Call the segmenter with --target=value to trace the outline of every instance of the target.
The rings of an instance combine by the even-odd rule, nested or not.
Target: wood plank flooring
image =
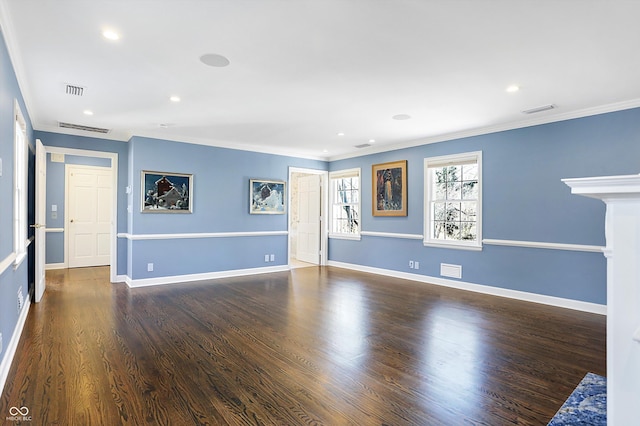
[[[193,283],[132,289],[123,284],[109,284],[107,267],[47,271],[48,287],[42,303],[32,305],[0,403],[0,424],[13,407],[28,407],[32,425],[506,425],[545,425],[588,371],[605,376],[605,316],[601,316],[330,267],[301,268],[286,272]]]

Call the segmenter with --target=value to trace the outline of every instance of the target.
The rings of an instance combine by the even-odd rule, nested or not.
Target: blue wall
[[[297,167],[327,170],[327,162],[290,157],[138,137],[134,137],[129,141],[130,153],[130,165],[129,184],[133,189],[129,199],[131,208],[129,232],[135,236],[150,234],[259,232],[272,231],[288,231],[288,215],[253,215],[249,213],[249,179],[254,178],[287,181],[289,167]],[[133,279],[150,278],[284,265],[288,265],[287,252],[287,235],[236,237],[193,239],[129,240],[130,254],[129,277]],[[193,214],[141,213],[141,174],[142,170],[193,174]],[[264,254],[275,254],[275,262],[264,263]],[[154,272],[147,272],[147,263],[154,263]]]
[[[2,174],[0,178],[0,240],[0,261],[8,259],[13,252],[13,245],[14,233],[13,229],[14,189],[14,103],[17,99],[27,126],[27,137],[30,147],[29,161],[30,167],[30,173],[33,173],[33,154],[34,140],[31,122],[19,89],[13,67],[9,57],[3,35],[0,32],[0,157],[2,161]],[[14,330],[18,322],[19,313],[17,309],[17,295],[20,288],[26,300],[29,296],[28,265],[26,258],[16,270],[10,264],[6,269],[0,270],[0,331],[3,337],[3,348],[0,354],[0,366],[5,359],[6,349],[13,336]],[[30,218],[33,214],[33,203],[29,202]],[[34,235],[30,229],[29,236]]]
[[[537,126],[454,140],[332,162],[329,167],[333,171],[356,167],[362,167],[362,230],[423,235],[424,183],[424,158],[479,150],[483,152],[483,239],[492,239],[604,246],[604,204],[597,200],[571,195],[570,190],[560,179],[567,178],[640,173],[640,109],[628,110]],[[463,266],[462,281],[602,304],[606,304],[606,262],[602,253],[596,253],[484,245],[482,252],[426,247],[420,241],[363,236],[361,241],[329,240],[329,259],[334,261],[439,277],[440,263],[458,264]],[[371,212],[371,164],[408,159],[408,217],[372,217]],[[420,270],[409,269],[408,260],[420,260]]]

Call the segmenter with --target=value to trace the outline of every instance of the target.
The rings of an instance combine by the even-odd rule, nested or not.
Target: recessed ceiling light
[[[85,110],[82,112],[86,115],[91,116],[94,114],[93,111],[89,110]]]
[[[102,34],[106,39],[112,40],[114,41],[119,39],[121,37],[120,36],[116,31],[109,29],[105,30],[104,30]]]
[[[368,142],[372,144],[375,143],[375,139],[369,139],[369,141]]]
[[[339,137],[345,136],[345,133],[344,132],[341,132],[337,133],[337,136],[341,136]]]
[[[509,93],[514,93],[519,91],[520,90],[520,86],[514,84],[507,87],[506,90]]]
[[[181,98],[178,96],[172,96],[169,98],[171,102],[176,102],[176,103],[181,101]]]
[[[229,59],[221,55],[217,54],[205,54],[200,57],[200,60],[203,64],[214,67],[227,67],[230,63]]]
[[[399,114],[392,116],[392,119],[397,120],[406,120],[411,119],[411,116],[407,114]]]

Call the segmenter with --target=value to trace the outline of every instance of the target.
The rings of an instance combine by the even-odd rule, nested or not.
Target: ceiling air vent
[[[59,122],[59,127],[62,128],[72,129],[85,131],[97,133],[101,133],[105,134],[109,132],[110,130],[108,129],[93,127],[75,124],[62,122]]]
[[[69,95],[78,96],[83,96],[85,88],[81,86],[76,85],[66,84],[65,87],[65,93]]]
[[[372,145],[368,143],[364,143],[362,144],[353,146],[356,148],[360,149],[364,148],[369,147]]]
[[[554,109],[557,107],[553,104],[548,104],[550,105],[545,105],[533,108],[527,110],[523,110],[522,113],[527,114],[532,114],[550,110]]]

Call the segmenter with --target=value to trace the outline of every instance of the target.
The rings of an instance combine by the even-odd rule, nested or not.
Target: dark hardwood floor
[[[506,424],[545,425],[588,371],[605,376],[605,316],[601,316],[335,268],[310,267],[278,273],[194,283],[132,289],[108,282],[108,267],[49,271],[47,291],[41,304],[32,305],[0,403],[0,419],[3,423],[11,407],[28,407],[32,425],[115,425],[122,424],[181,425],[501,425]]]

